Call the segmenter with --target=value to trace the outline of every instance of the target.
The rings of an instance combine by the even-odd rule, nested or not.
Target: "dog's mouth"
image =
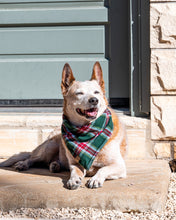
[[[96,108],[92,108],[84,110],[83,110],[79,108],[76,109],[76,110],[78,114],[85,117],[89,119],[95,119],[96,118],[98,113],[98,109]]]

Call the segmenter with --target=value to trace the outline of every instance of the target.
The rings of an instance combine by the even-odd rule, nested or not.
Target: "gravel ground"
[[[93,220],[112,220],[116,219],[129,220],[135,219],[136,220],[176,220],[176,173],[172,173],[171,176],[170,183],[166,205],[165,209],[166,210],[161,213],[150,211],[143,213],[138,213],[134,212],[128,213],[122,213],[115,210],[100,210],[91,208],[69,209],[71,208],[51,209],[42,209],[22,208],[15,211],[3,212],[0,211],[0,218],[3,219],[38,219],[53,219],[68,220],[73,219],[80,220],[78,219]]]

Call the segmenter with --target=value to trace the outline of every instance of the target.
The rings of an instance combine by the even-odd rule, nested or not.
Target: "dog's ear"
[[[104,94],[105,94],[105,87],[103,78],[103,74],[101,66],[99,62],[96,62],[93,67],[93,70],[91,80],[96,80],[102,89]]]
[[[61,87],[63,95],[65,95],[67,93],[68,89],[75,79],[73,75],[72,69],[71,68],[69,64],[67,63],[66,63],[63,68],[62,77]]]

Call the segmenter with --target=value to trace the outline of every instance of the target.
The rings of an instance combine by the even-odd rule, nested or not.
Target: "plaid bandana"
[[[111,113],[107,108],[104,113],[94,121],[91,123],[87,125],[81,126],[75,126],[68,121],[65,115],[64,117],[63,115],[62,134],[63,138],[67,147],[73,156],[74,158],[78,158],[80,163],[85,169],[89,170],[94,160],[98,153],[103,147],[110,137],[112,133],[113,129],[113,125]]]

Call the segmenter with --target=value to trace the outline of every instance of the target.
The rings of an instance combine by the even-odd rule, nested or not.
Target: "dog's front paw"
[[[95,188],[99,188],[103,186],[104,180],[105,179],[94,177],[92,177],[89,181],[88,179],[87,186],[89,188],[93,188],[91,189]]]
[[[16,165],[12,166],[16,169],[14,170],[20,171],[24,171],[29,169],[29,167],[26,163],[25,161],[20,161],[14,164]]]
[[[70,179],[69,179],[67,183],[67,188],[73,190],[77,189],[81,184],[81,178],[79,177],[75,177]]]

